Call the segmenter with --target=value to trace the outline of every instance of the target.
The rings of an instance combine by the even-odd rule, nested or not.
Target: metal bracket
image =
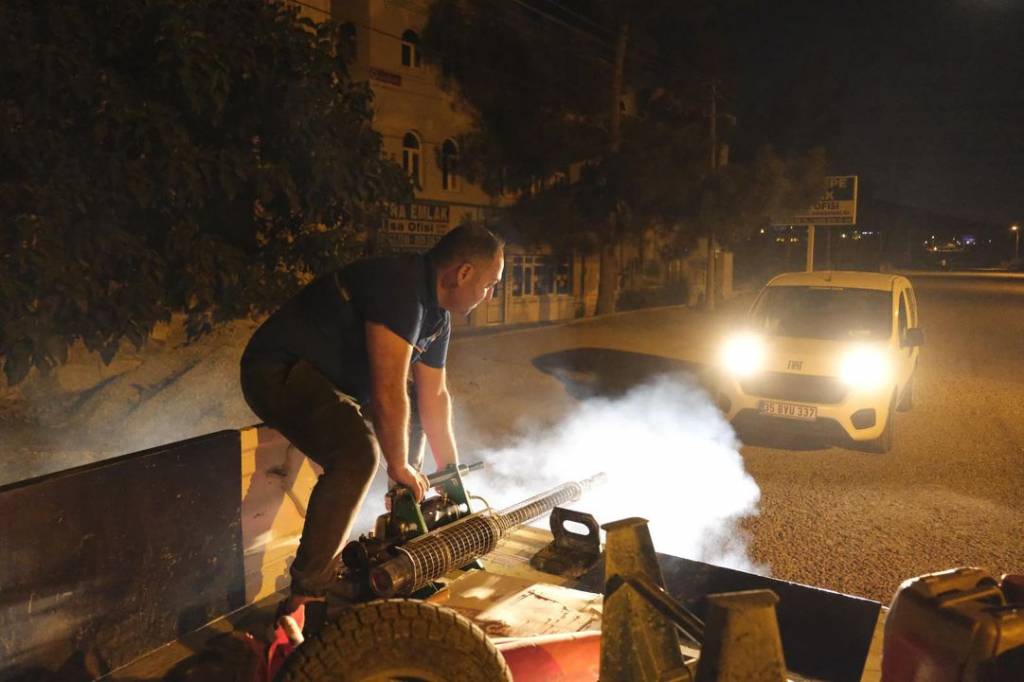
[[[550,514],[550,527],[554,538],[552,542],[537,553],[530,561],[531,567],[544,572],[572,578],[580,577],[598,562],[601,551],[599,525],[591,514],[555,507]],[[564,526],[567,521],[585,527],[588,532],[585,534],[572,531]]]
[[[707,595],[708,613],[705,640],[697,666],[696,682],[784,682],[788,679],[775,608],[780,598],[770,589],[753,590]]]
[[[606,524],[605,580],[602,623],[600,673],[599,678],[604,682],[656,681],[661,682],[692,682],[693,673],[683,656],[675,624],[659,611],[665,600],[650,601],[648,597],[660,595],[664,588],[664,581],[645,519],[633,517]]]

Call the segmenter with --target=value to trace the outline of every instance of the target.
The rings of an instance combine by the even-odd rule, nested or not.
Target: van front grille
[[[832,377],[806,375],[778,372],[767,372],[744,379],[739,383],[745,394],[771,399],[826,404],[838,404],[845,398],[847,390],[839,379]]]

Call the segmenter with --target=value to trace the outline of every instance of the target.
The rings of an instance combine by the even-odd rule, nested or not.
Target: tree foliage
[[[805,153],[795,153],[781,157],[771,145],[762,145],[751,159],[722,169],[717,180],[713,210],[719,223],[717,233],[723,243],[732,244],[744,237],[750,230],[793,215],[800,209],[806,209],[821,198],[824,188],[823,180],[826,172],[826,156],[823,148],[815,147]]]
[[[653,57],[634,47],[624,65],[625,100],[632,103],[615,134],[611,105],[615,65],[614,43],[622,26],[630,22],[633,32],[673,3],[658,0],[630,3],[601,2],[577,3],[579,12],[557,18],[547,13],[546,3],[509,3],[498,6],[482,0],[441,0],[434,4],[423,38],[428,58],[441,64],[446,84],[473,106],[474,128],[460,137],[463,172],[493,195],[505,190],[520,195],[523,218],[531,214],[531,202],[543,212],[562,206],[576,221],[562,225],[561,235],[545,234],[546,238],[590,236],[602,242],[610,213],[618,210],[641,219],[676,210],[680,199],[678,189],[694,171],[693,160],[706,142],[705,124],[701,123],[701,102],[679,96],[694,85],[675,71],[668,80],[682,89],[667,91],[665,82],[655,84],[651,74]],[[667,177],[680,179],[668,192],[662,191]],[[551,182],[555,177],[573,181]]]
[[[465,174],[493,194],[510,190],[518,197],[510,216],[522,234],[553,244],[588,244],[600,250],[654,224],[675,231],[680,243],[705,232],[707,220],[720,221],[733,231],[776,210],[784,212],[805,204],[822,187],[823,153],[779,155],[767,146],[732,155],[738,160],[718,175],[710,170],[710,83],[733,78],[744,68],[730,53],[720,30],[723,8],[710,1],[637,0],[626,4],[615,0],[565,0],[559,4],[527,0],[498,4],[486,0],[439,0],[434,3],[423,38],[427,58],[441,66],[446,85],[471,105],[475,126],[460,139]],[[735,130],[735,117],[718,117],[719,142],[728,142]]]
[[[401,169],[382,157],[380,136],[372,130],[371,91],[348,78],[349,34],[335,23],[313,24],[279,1],[260,0],[89,0],[11,0],[0,5],[0,158],[0,338],[7,382],[18,383],[33,366],[46,371],[65,359],[69,345],[79,339],[109,362],[123,338],[141,346],[153,325],[178,310],[187,312],[189,333],[193,338],[220,322],[274,306],[310,275],[344,262],[359,248],[359,228],[380,218],[384,202],[405,199],[410,189]]]

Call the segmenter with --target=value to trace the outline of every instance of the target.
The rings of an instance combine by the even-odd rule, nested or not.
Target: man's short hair
[[[429,250],[428,254],[435,267],[443,267],[458,263],[484,260],[491,261],[504,247],[504,241],[482,225],[471,223],[465,223],[449,231]]]

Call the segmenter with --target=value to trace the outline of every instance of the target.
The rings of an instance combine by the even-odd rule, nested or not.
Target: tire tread
[[[282,682],[324,682],[328,680],[357,680],[372,670],[366,666],[385,661],[392,665],[423,666],[423,652],[416,653],[417,644],[428,642],[432,660],[446,669],[438,673],[468,682],[488,682],[512,679],[504,658],[482,630],[468,619],[447,608],[415,600],[389,599],[357,605],[345,611],[337,620],[326,625],[318,636],[312,638],[298,648],[286,662],[277,679]],[[411,660],[401,660],[404,651]]]

